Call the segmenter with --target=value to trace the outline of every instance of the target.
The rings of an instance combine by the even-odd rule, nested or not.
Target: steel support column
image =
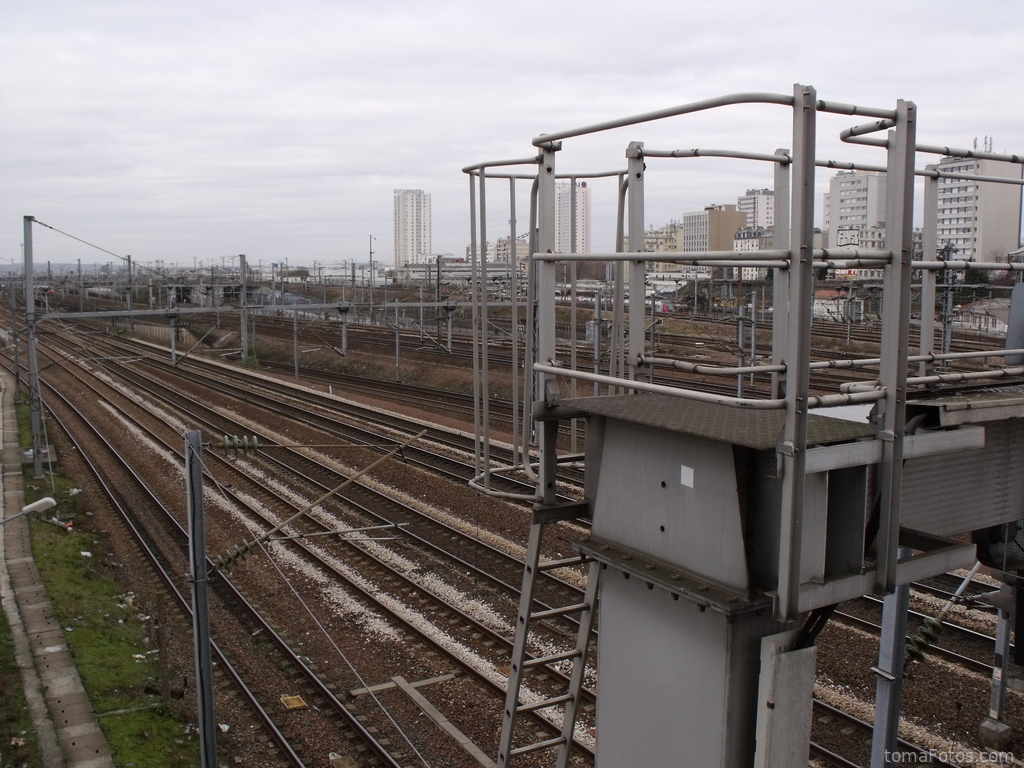
[[[772,269],[773,276],[772,365],[783,364],[787,359],[787,343],[788,313],[790,289],[789,284],[790,275],[789,270],[781,268]],[[790,249],[790,164],[788,160],[774,164],[774,185],[775,225],[774,246],[777,250]],[[776,400],[784,396],[784,375],[773,371],[771,397]],[[779,148],[774,154],[789,158],[790,150]]]
[[[557,267],[554,261],[536,261],[535,265],[538,329],[536,362],[551,364],[556,358],[556,319],[555,290]],[[555,148],[546,148],[543,152],[539,177],[539,197],[538,201],[539,225],[537,251],[541,253],[553,253],[555,248],[555,219],[556,195]],[[537,426],[541,449],[538,495],[542,498],[543,504],[550,505],[556,503],[555,472],[556,468],[555,441],[547,436],[550,431],[557,433],[558,425],[557,421],[540,421]],[[549,406],[558,395],[558,382],[549,374],[539,374],[538,379],[539,390],[538,397]]]
[[[906,639],[909,592],[909,586],[903,586],[885,597],[884,601],[878,665],[874,669],[877,676],[874,726],[870,768],[883,768],[898,763],[896,754]]]
[[[809,381],[810,335],[812,318],[813,270],[813,232],[816,114],[816,93],[812,87],[798,85],[794,87],[791,254],[790,260],[788,336],[790,345],[786,352],[786,417],[780,456],[782,468],[781,526],[779,548],[779,574],[777,616],[782,621],[795,619],[799,613],[800,582],[807,427],[807,404]]]
[[[480,343],[487,343],[480,338],[477,306],[475,289],[471,284],[471,314],[473,398],[474,435],[477,443],[474,453],[475,475],[480,476],[484,470],[479,442],[482,424],[480,396],[481,374],[478,351]],[[485,217],[485,211],[477,206],[476,197],[477,180],[475,174],[469,174],[470,232],[470,247],[471,275],[474,280],[478,277],[477,267],[478,263],[478,239],[477,235],[478,219]]]
[[[905,419],[911,285],[914,156],[916,137],[916,106],[900,99],[897,104],[896,128],[888,133],[886,224],[886,247],[894,253],[886,269],[883,305],[880,381],[887,395],[877,404],[881,417],[879,437],[882,441],[882,457],[879,470],[880,478],[879,524],[877,543],[877,588],[885,594],[895,590],[902,481],[904,427]]]
[[[646,271],[645,262],[641,260],[629,261],[628,278],[630,301],[629,309],[627,365],[622,373],[631,380],[637,380],[638,360],[643,356],[645,309],[644,297],[645,293]],[[644,180],[645,166],[642,142],[631,142],[626,151],[629,192],[628,207],[628,251],[641,253],[644,249]]]
[[[1000,607],[998,614],[989,711],[988,716],[981,724],[979,730],[979,741],[989,749],[1004,749],[1010,741],[1012,733],[1008,724],[1004,723],[1004,707],[1010,661],[1010,644],[1012,625],[1012,614]],[[1007,603],[1013,599],[1012,588],[1004,584],[1000,590],[1007,598]]]
[[[520,423],[520,410],[519,347],[520,343],[519,324],[519,286],[516,207],[516,180],[510,177],[509,182],[510,267],[511,269],[510,284],[512,348],[511,366],[512,440],[513,465],[519,465],[521,440]],[[450,353],[450,329],[448,348]]]
[[[931,354],[934,350],[935,303],[937,273],[933,270],[922,270],[922,282],[920,316],[921,317],[919,355]],[[937,239],[938,177],[926,176],[924,182],[924,211],[921,260],[932,261],[937,260]],[[919,365],[919,376],[930,375],[933,364],[923,360]],[[934,171],[936,166],[925,166],[928,171]]]
[[[477,349],[479,353],[481,374],[476,391],[479,395],[481,405],[480,446],[483,481],[484,488],[489,490],[491,481],[490,440],[489,348],[488,344],[489,324],[488,290],[486,204],[486,167],[481,167],[479,178],[480,241],[479,258],[480,275],[476,291],[477,298],[475,316],[475,323],[479,325],[480,343]]]

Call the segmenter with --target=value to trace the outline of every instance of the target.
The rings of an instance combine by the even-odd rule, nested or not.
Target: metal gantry
[[[970,381],[995,383],[1024,373],[1018,348],[1001,354],[934,352],[935,275],[940,269],[1022,270],[1022,264],[941,261],[936,239],[936,184],[945,174],[932,165],[916,170],[918,156],[955,155],[1021,165],[1021,156],[917,144],[917,107],[907,100],[882,109],[820,99],[813,87],[796,85],[790,94],[740,93],[536,137],[531,157],[469,165],[473,264],[486,276],[487,186],[511,178],[510,220],[515,234],[515,183],[531,185],[521,425],[517,432],[517,458],[511,466],[493,466],[489,456],[487,318],[492,308],[481,278],[476,280],[478,488],[489,493],[494,474],[521,471],[536,479],[531,526],[497,765],[511,766],[520,755],[550,750],[559,768],[569,765],[574,739],[594,741],[576,728],[591,626],[600,601],[601,643],[598,659],[597,766],[688,763],[736,768],[788,766],[807,759],[815,639],[837,603],[877,590],[889,595],[877,703],[888,715],[876,724],[873,766],[886,765],[895,752],[905,608],[898,596],[910,581],[975,563],[975,547],[949,536],[1019,519],[1024,489],[991,486],[924,500],[922,489],[1009,455],[1024,462],[1024,396],[987,391],[943,399],[942,385]],[[653,259],[697,267],[761,267],[771,271],[773,306],[772,361],[730,368],[701,365],[701,374],[771,376],[769,397],[717,395],[643,375],[657,366],[694,364],[663,359],[644,347],[646,262]],[[613,252],[556,252],[556,183],[580,176],[555,169],[564,141],[674,119],[684,132],[687,115],[742,107],[790,110],[793,128],[773,153],[728,149],[657,149],[635,140],[625,143],[625,166],[590,176],[617,180],[616,240]],[[740,159],[774,168],[776,223],[774,248],[752,251],[644,252],[647,162],[697,157]],[[884,269],[879,357],[856,361],[812,361],[810,349],[815,269]],[[817,167],[884,171],[887,206],[885,248],[814,248],[815,174]],[[564,333],[557,310],[558,270],[571,267],[574,312],[576,266],[603,263],[611,271],[611,328],[607,373],[599,356],[592,371],[577,366],[576,315]],[[581,604],[536,610],[533,587],[543,572],[566,564],[543,560],[544,534],[554,524],[573,517],[590,519],[591,537],[578,545],[582,562],[591,563],[586,597]],[[575,648],[548,659],[531,659],[531,629],[542,617],[579,613],[581,630]],[[838,133],[842,142],[871,146],[885,161],[872,165],[817,156],[824,114],[864,120]],[[844,384],[834,393],[811,395],[810,371],[826,367],[872,367],[876,381]],[[568,691],[545,700],[530,689],[530,671],[552,661],[572,665]],[[585,458],[586,500],[574,504],[558,497],[558,466]],[[516,722],[525,713],[548,715],[560,735],[529,742]],[[913,253],[914,181],[925,178],[925,227],[922,256]],[[559,448],[559,425],[586,420],[586,457]],[[912,279],[921,275],[920,348],[911,351]],[[853,403],[872,408],[870,419],[859,423],[834,418],[828,408]],[[969,373],[937,372],[935,366],[957,358],[975,358],[983,367]],[[959,173],[956,177],[1021,185],[1018,179]],[[578,397],[579,382],[593,383],[595,397]]]

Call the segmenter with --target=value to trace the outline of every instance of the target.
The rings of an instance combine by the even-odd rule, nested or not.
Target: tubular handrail
[[[529,181],[536,179],[536,174],[499,173],[491,172],[492,165],[488,163],[482,163],[477,166],[467,166],[462,172],[472,176],[477,176],[486,172],[487,179],[511,179]],[[608,171],[576,172],[562,174],[557,172],[554,177],[559,180],[612,178],[624,174],[625,169],[615,169]]]
[[[604,131],[712,109],[725,106],[744,104],[773,104],[793,107],[795,98],[791,95],[753,92],[733,94],[699,101],[594,124],[575,129],[564,130],[538,136],[531,141],[533,145],[539,147],[548,147],[561,139],[575,137]]]
[[[713,157],[755,160],[784,164],[788,164],[793,161],[788,155],[744,152],[735,150],[694,148],[690,149],[664,150],[655,150],[646,148],[642,150],[643,157],[672,158],[682,158]]]
[[[532,254],[532,260],[550,262],[573,261],[602,261],[606,262],[637,261],[678,262],[684,263],[702,261],[706,262],[733,261],[739,262],[758,261],[787,262],[792,256],[791,251],[778,249],[735,251],[668,252],[634,251],[575,253],[557,252]],[[840,248],[813,249],[812,257],[823,262],[843,260],[864,260],[870,262],[886,263],[892,259],[892,251],[883,249]],[[784,266],[780,263],[772,263],[772,267]]]
[[[985,175],[960,172],[954,173],[929,167],[925,169],[915,169],[914,176],[929,178],[947,178],[963,180],[1007,184],[1024,185],[1024,179],[1017,178]],[[887,169],[883,166],[852,162],[832,160],[817,160],[815,163],[816,167],[829,168],[843,170],[856,170],[879,173],[885,173]]]
[[[911,356],[907,359],[912,362],[932,362],[944,360],[969,359],[986,359],[990,357],[1003,357],[1024,354],[1024,349],[1003,349],[999,350],[988,350],[971,352],[941,353],[933,353]]]
[[[858,137],[867,134],[885,130],[896,126],[896,121],[892,118],[888,118],[873,122],[850,127],[840,132],[839,139],[845,142],[854,137]]]
[[[856,115],[868,117],[874,117],[882,119],[892,119],[896,117],[896,111],[891,109],[868,107],[819,99],[816,103],[816,110],[829,113],[848,115]]]
[[[487,483],[489,476],[499,475],[501,472],[522,471],[522,466],[504,466],[490,469],[477,475],[467,482],[469,486],[491,497],[531,503],[536,503],[541,497],[536,494],[528,494],[500,491],[488,487]]]
[[[1024,365],[1004,368],[992,369],[982,371],[926,375],[907,378],[907,386],[944,383],[955,383],[969,381],[1015,377],[1024,375]]]
[[[482,162],[466,166],[462,168],[462,173],[473,174],[492,167],[504,167],[518,165],[538,165],[540,161],[540,156],[532,156],[534,157]]]
[[[879,387],[873,389],[854,392],[808,397],[808,408],[830,407],[862,403],[874,402],[883,399],[886,395],[886,389]]]
[[[945,156],[981,159],[988,159],[1019,164],[1024,164],[1024,155],[1012,154],[1003,154],[943,146],[917,144],[916,151],[920,152]]]
[[[786,365],[760,365],[727,367],[688,362],[680,359],[639,355],[637,359],[637,365],[654,367],[658,366],[671,367],[685,372],[712,375],[730,376],[757,373],[785,372]]]
[[[976,269],[992,271],[1024,271],[1024,263],[1018,262],[986,262],[963,260],[947,260],[937,259],[924,261],[913,261],[910,266],[915,269],[938,271],[949,269],[957,270]]]
[[[669,367],[686,372],[707,375],[732,376],[759,373],[785,372],[786,365],[758,365],[729,367],[690,362],[682,359],[639,355],[636,364],[641,367]],[[946,360],[984,359],[1024,354],[1024,349],[1005,349],[968,352],[916,355],[908,356],[908,363],[926,362],[936,362]],[[810,363],[809,367],[813,370],[864,368],[880,365],[881,358],[863,358],[859,359],[816,361]],[[971,372],[971,376],[981,378],[980,374],[985,372]],[[994,371],[1017,370],[1001,368]],[[922,379],[908,379],[908,381],[925,381]]]
[[[532,258],[537,261],[555,262],[564,261],[675,261],[691,261],[696,259],[713,260],[722,259],[743,260],[766,259],[784,261],[792,255],[789,250],[752,250],[739,252],[733,251],[694,252],[690,253],[634,251],[577,253],[535,253]]]
[[[935,170],[916,171],[917,176],[929,176],[935,178],[947,178],[961,180],[1024,185],[1024,179],[1020,178],[983,175],[977,174],[961,173],[951,173],[947,171]]]
[[[610,386],[678,397],[686,399],[735,407],[759,410],[774,410],[785,409],[786,399],[757,399],[722,396],[676,387],[649,383],[638,380],[632,380],[564,368],[554,365],[535,363],[533,369],[537,372],[594,382]]]
[[[922,144],[915,144],[913,151],[923,153],[951,157],[986,159],[1017,164],[1024,164],[1024,155],[994,153],[953,147]],[[883,120],[876,123],[874,130],[868,130],[871,124],[857,126],[840,132],[840,139],[844,142],[884,148],[888,148],[888,140],[868,137],[862,134],[893,127]],[[934,172],[927,172],[915,171],[915,175],[934,175]],[[997,177],[992,179],[981,179],[1005,183],[1006,180]]]

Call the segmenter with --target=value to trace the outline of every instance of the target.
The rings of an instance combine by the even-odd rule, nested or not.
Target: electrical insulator
[[[259,444],[257,436],[246,436],[242,437],[229,435],[223,435],[222,440],[222,447],[225,453],[229,451],[247,453],[251,451],[255,452],[259,450]]]
[[[916,634],[909,639],[906,651],[906,659],[910,662],[923,660],[926,651],[937,639],[942,627],[941,623],[932,617],[926,617]]]
[[[242,545],[237,545],[231,548],[217,558],[217,567],[221,569],[225,568],[242,559],[251,551],[255,548],[256,543],[243,539]]]

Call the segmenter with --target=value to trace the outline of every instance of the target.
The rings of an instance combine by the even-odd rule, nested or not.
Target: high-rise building
[[[948,245],[955,247],[957,258],[984,261],[1004,261],[1020,244],[1022,188],[1018,185],[980,182],[971,179],[939,178],[937,240],[939,250]],[[1013,178],[1021,178],[1021,166],[987,159],[945,157],[936,166],[939,171]]]
[[[396,268],[423,262],[432,250],[431,211],[431,195],[421,190],[398,189],[394,191],[394,259]]]
[[[710,205],[700,211],[683,213],[680,243],[682,252],[722,251],[733,250],[734,238],[737,231],[745,228],[747,219],[745,213],[737,210],[736,205]]]
[[[840,171],[830,182],[829,192],[824,197],[825,213],[822,226],[828,230],[828,246],[839,247],[855,244],[859,239],[855,232],[871,227],[884,226],[886,202],[885,173],[858,171]]]
[[[770,189],[748,189],[746,194],[737,198],[737,209],[745,213],[747,217],[746,226],[752,228],[760,228],[765,229],[774,227],[774,192]]]
[[[573,185],[571,181],[559,181],[556,185],[555,236],[555,251],[559,253],[575,252],[580,253],[590,252],[591,236],[591,210],[590,189],[585,181],[575,183],[575,220],[576,232],[575,249],[573,248],[572,229],[574,218],[572,210]]]

